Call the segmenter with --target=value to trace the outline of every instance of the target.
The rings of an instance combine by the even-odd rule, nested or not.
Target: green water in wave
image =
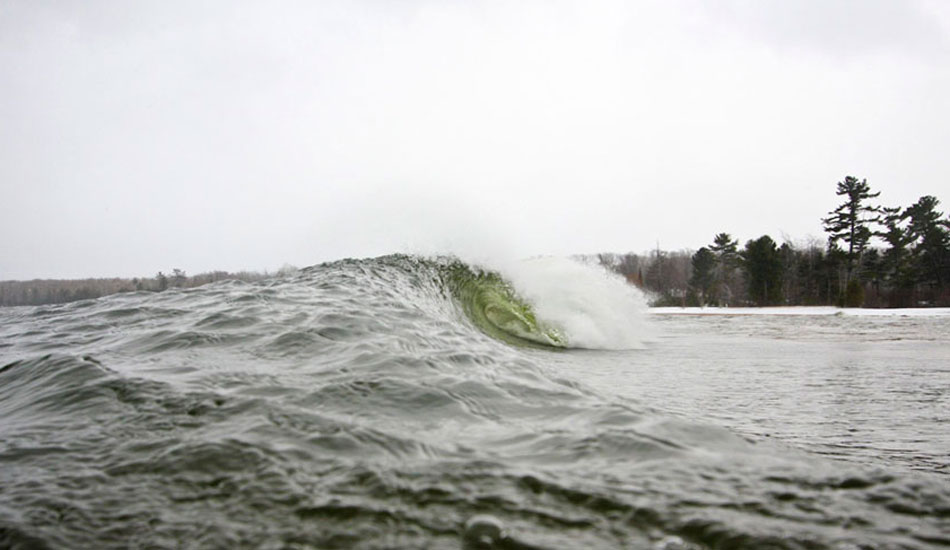
[[[510,284],[496,272],[477,270],[463,263],[456,261],[443,267],[443,281],[470,319],[484,332],[491,336],[516,345],[537,345],[545,347],[564,348],[568,345],[567,339],[561,330],[537,318],[532,308],[523,298],[519,297]]]

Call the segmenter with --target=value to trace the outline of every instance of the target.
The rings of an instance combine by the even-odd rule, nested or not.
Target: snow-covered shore
[[[647,309],[651,314],[676,315],[799,315],[814,316],[833,315],[856,316],[950,316],[950,308],[910,308],[888,309],[854,308],[840,308],[829,306],[795,306],[793,307],[730,307],[726,308],[710,307],[655,307]]]

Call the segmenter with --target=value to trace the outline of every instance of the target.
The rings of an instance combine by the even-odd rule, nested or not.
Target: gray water
[[[603,389],[618,388],[618,380],[624,380],[622,394],[641,401],[655,400],[665,411],[692,418],[705,418],[754,440],[774,437],[801,449],[857,463],[886,467],[893,464],[925,472],[950,473],[950,429],[945,424],[950,418],[950,316],[945,309],[902,315],[900,310],[831,315],[821,308],[791,308],[775,314],[729,314],[727,310],[711,316],[667,313],[652,316],[663,338],[646,350],[616,362],[608,358],[586,381]]]
[[[64,305],[0,309],[0,548],[475,548],[479,544],[465,538],[465,522],[480,517],[503,524],[508,534],[485,548],[942,548],[950,546],[950,439],[946,425],[950,379],[950,316],[696,316],[644,313],[650,334],[643,349],[623,351],[559,350],[519,345],[490,337],[473,323],[431,263],[400,257],[332,263],[261,283],[226,282],[190,290],[128,294]]]

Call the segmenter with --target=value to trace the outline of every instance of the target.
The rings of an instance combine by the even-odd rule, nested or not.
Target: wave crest
[[[640,291],[602,268],[564,258],[541,257],[515,262],[506,262],[487,270],[457,261],[451,261],[445,268],[448,286],[467,314],[481,329],[490,335],[512,343],[530,343],[549,347],[617,350],[642,348],[649,334],[644,321],[646,302]]]

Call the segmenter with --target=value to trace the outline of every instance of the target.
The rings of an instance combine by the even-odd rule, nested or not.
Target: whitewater
[[[539,549],[921,549],[950,547],[950,434],[945,426],[950,405],[950,317],[945,310],[917,310],[874,315],[828,309],[736,310],[649,309],[639,291],[596,267],[552,257],[485,265],[446,257],[395,256],[326,263],[257,283],[227,281],[192,289],[130,293],[54,306],[0,308],[0,548]]]

